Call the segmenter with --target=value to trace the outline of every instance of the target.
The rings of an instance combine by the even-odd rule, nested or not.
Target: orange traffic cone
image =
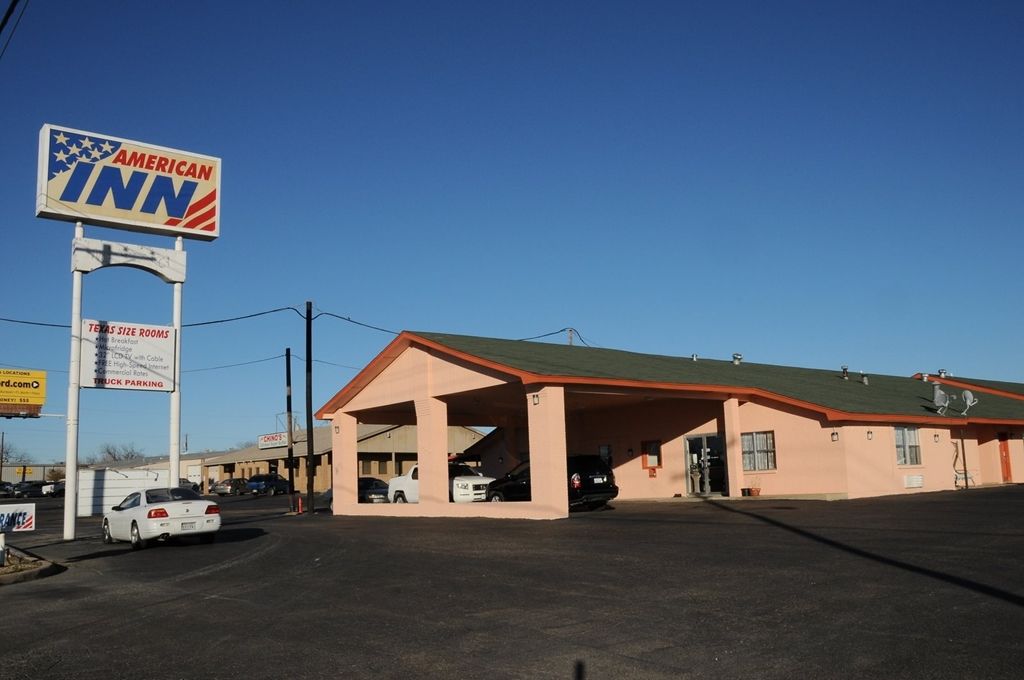
[[[297,508],[298,508],[297,512],[300,514],[304,513],[303,512],[303,502],[302,497],[300,494],[298,497],[298,504]]]

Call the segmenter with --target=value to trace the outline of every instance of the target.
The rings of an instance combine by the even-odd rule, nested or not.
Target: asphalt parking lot
[[[0,588],[5,643],[0,648],[1,678],[265,678],[477,677],[500,678],[1019,678],[1024,660],[1024,485],[833,503],[765,498],[688,502],[618,502],[613,509],[551,522],[462,519],[353,518],[287,515],[287,499],[225,499],[223,529],[217,543],[161,545],[138,552],[100,543],[97,520],[86,520],[76,542],[54,541],[42,531],[24,547],[68,567],[56,576]]]

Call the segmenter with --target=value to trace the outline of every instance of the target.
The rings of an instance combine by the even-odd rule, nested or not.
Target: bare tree
[[[19,466],[23,467],[32,463],[31,457],[17,447],[4,440],[1,448],[0,446],[0,476],[6,476],[9,482],[17,473],[9,471],[5,472],[5,468]],[[23,471],[21,477],[25,476]],[[17,481],[21,481],[19,477]]]
[[[47,481],[55,482],[65,478],[65,469],[60,467],[53,467],[48,470],[45,476]]]
[[[141,449],[136,448],[135,444],[119,445],[107,443],[100,447],[98,455],[92,456],[86,461],[90,464],[102,464],[139,462],[143,460],[144,456]]]

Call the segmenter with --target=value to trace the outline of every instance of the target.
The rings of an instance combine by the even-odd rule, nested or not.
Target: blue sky
[[[946,368],[957,375],[1024,382],[1020,304],[1024,211],[1024,40],[1024,5],[1017,2],[521,2],[153,3],[31,0],[0,60],[0,178],[0,317],[56,324],[70,323],[72,224],[34,217],[38,131],[50,123],[223,158],[221,239],[189,242],[183,318],[185,325],[303,304],[380,327],[524,339],[571,326],[591,345],[654,353],[726,358],[740,351],[748,361],[903,375]],[[304,358],[304,322],[292,311],[183,331],[182,431],[191,451],[224,449],[281,428],[284,367],[284,347]],[[153,456],[168,451],[168,396],[164,393],[82,390],[80,454],[85,459],[106,443],[132,444]],[[85,276],[83,316],[164,325],[171,322],[171,289],[154,276],[115,268]],[[315,324],[313,407],[319,407],[392,339],[390,334],[322,316]],[[0,366],[49,370],[47,414],[66,413],[69,330],[0,322]],[[63,460],[65,425],[62,418],[0,421],[8,443],[39,461]],[[173,239],[87,226],[86,236],[173,248]],[[295,411],[304,408],[304,363],[294,359]]]

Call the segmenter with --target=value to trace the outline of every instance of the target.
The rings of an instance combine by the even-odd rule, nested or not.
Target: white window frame
[[[747,472],[757,472],[777,469],[777,460],[774,431],[753,432],[741,433],[741,438],[743,470]]]
[[[896,450],[896,461],[898,466],[921,466],[921,456],[919,435],[917,426],[894,426],[893,430]]]

